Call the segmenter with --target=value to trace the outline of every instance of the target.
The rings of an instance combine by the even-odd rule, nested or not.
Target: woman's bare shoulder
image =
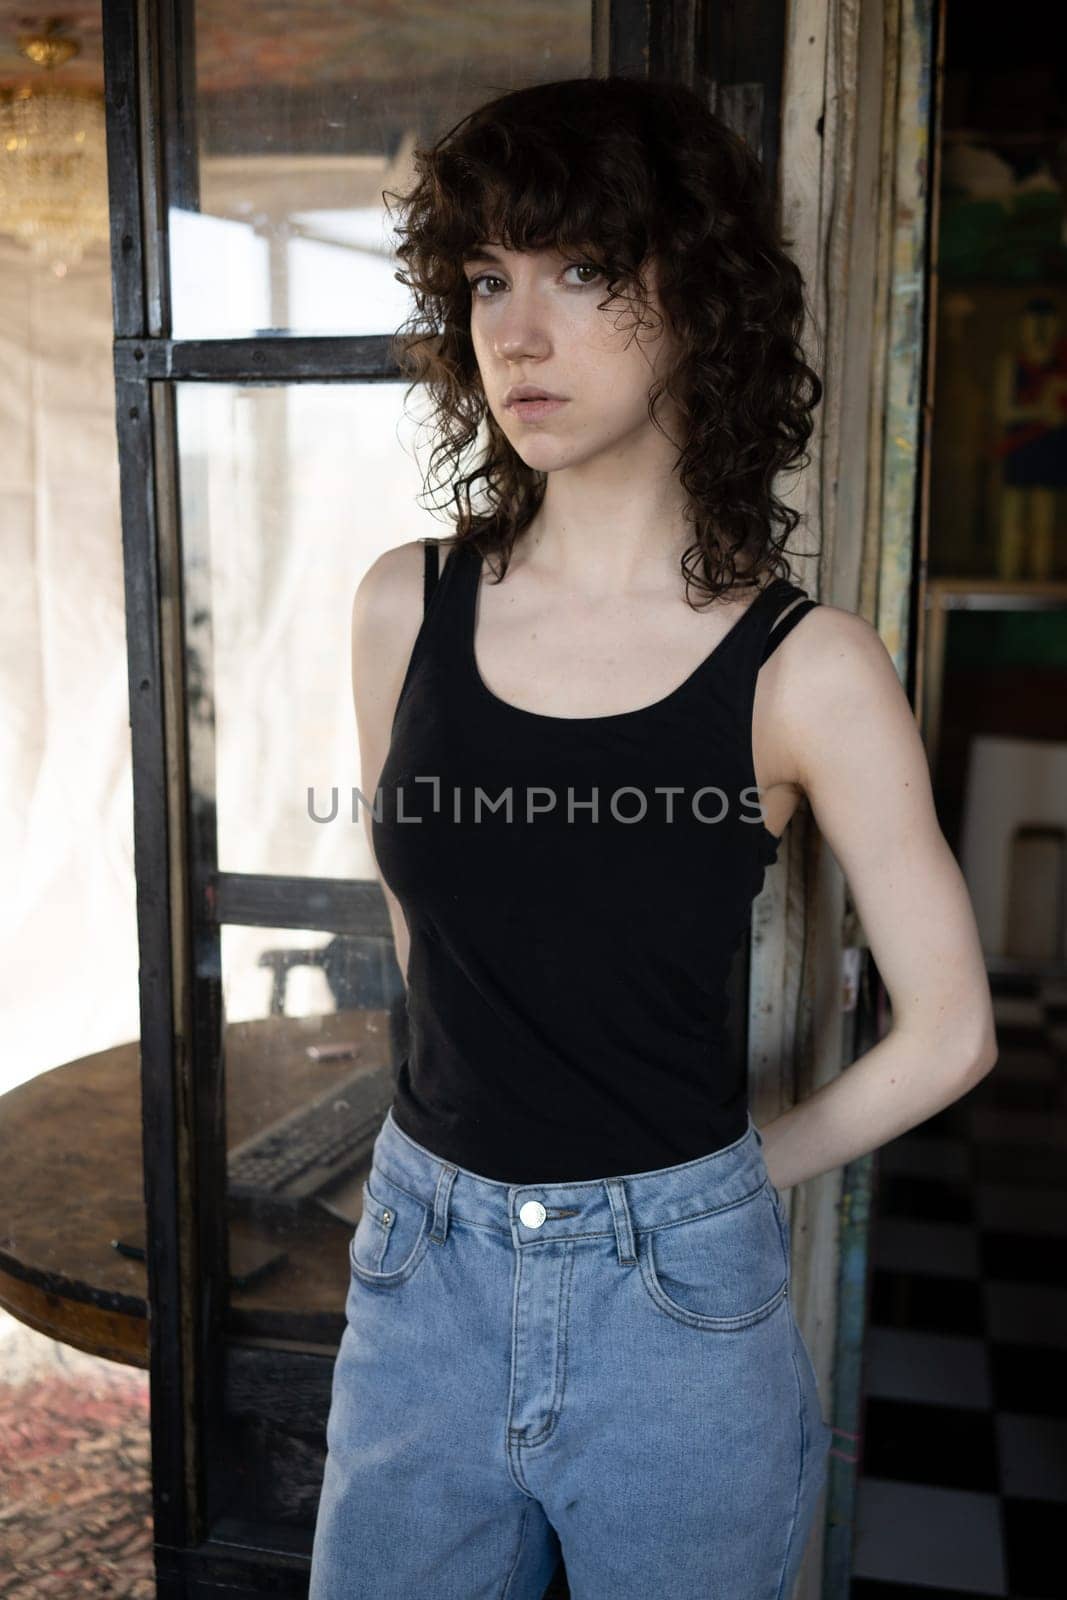
[[[860,614],[822,602],[804,615],[770,660],[777,663],[777,698],[785,742],[791,751],[796,774],[807,791],[829,784],[848,762],[843,747],[853,751],[874,737],[887,761],[899,760],[904,767],[914,766],[923,752],[912,707],[890,652],[878,630]]]
[[[358,697],[366,697],[374,685],[387,693],[410,653],[423,616],[424,543],[416,538],[383,551],[371,562],[356,587],[351,611],[351,642],[353,681]]]
[[[353,628],[377,637],[392,637],[413,625],[416,632],[422,616],[426,540],[417,537],[381,552],[369,566],[357,586],[353,602]],[[439,546],[439,562],[443,562],[448,550],[455,541],[451,539],[432,540]]]
[[[800,619],[780,648],[782,653],[788,651],[792,676],[799,674],[809,689],[815,680],[829,689],[848,690],[849,674],[841,675],[844,667],[857,674],[861,693],[864,681],[884,682],[887,669],[896,677],[896,669],[879,631],[861,615],[828,602],[819,602]]]
[[[414,539],[382,551],[368,566],[357,587],[355,595],[355,610],[366,614],[367,621],[386,613],[387,619],[395,622],[398,609],[403,612],[414,593],[421,597],[421,585],[424,562],[424,541]]]
[[[402,675],[424,616],[425,539],[416,538],[384,550],[372,561],[357,586],[352,603],[351,639],[354,682],[358,684],[381,684],[387,688]],[[441,564],[455,539],[437,539]]]

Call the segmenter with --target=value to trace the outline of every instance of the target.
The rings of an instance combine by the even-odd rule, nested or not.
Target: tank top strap
[[[424,556],[423,616],[425,616],[437,584],[439,573],[439,544],[437,539],[423,539]]]
[[[397,702],[397,714],[417,676],[417,669],[428,654],[446,658],[454,656],[457,624],[455,599],[449,604],[447,591],[458,583],[457,570],[459,563],[451,559],[456,548],[449,548],[442,563],[440,553],[440,539],[420,539],[424,553],[423,576],[423,612],[410,654]]]
[[[787,580],[781,580],[779,591],[773,600],[769,600],[764,643],[759,659],[761,666],[797,623],[820,603],[816,600],[806,595],[805,591]]]
[[[469,567],[456,558],[461,554],[461,546],[436,539],[426,539],[422,541],[424,549],[423,623],[431,623],[435,631],[446,625],[446,618],[454,626],[457,619],[455,615],[462,605],[454,593],[470,576]],[[446,548],[442,560],[441,545],[445,542]],[[477,563],[469,563],[476,568]]]
[[[750,748],[752,719],[757,681],[762,665],[796,622],[816,604],[801,588],[785,578],[778,578],[769,583],[750,608],[752,626],[742,641],[738,655],[734,658],[736,702],[741,720],[742,736],[746,751]]]

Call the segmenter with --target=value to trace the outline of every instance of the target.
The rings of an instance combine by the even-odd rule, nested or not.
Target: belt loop
[[[630,1211],[623,1183],[618,1177],[603,1180],[613,1215],[619,1260],[621,1265],[628,1266],[634,1265],[637,1259]]]
[[[447,1236],[450,1197],[453,1184],[458,1174],[457,1167],[442,1164],[440,1170],[435,1190],[433,1221],[429,1236],[434,1243],[443,1245]]]

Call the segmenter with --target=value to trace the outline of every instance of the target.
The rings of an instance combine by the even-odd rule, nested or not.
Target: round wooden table
[[[146,1264],[116,1251],[111,1240],[145,1240],[139,1042],[135,1041],[81,1058],[36,1076],[0,1097],[0,1307],[53,1339],[113,1360],[148,1367]],[[230,1244],[275,1246],[286,1253],[286,1261],[247,1288],[230,1287],[230,1330],[336,1346],[342,1332],[349,1271],[347,1248],[358,1214],[358,1192],[370,1160],[350,1169],[340,1187],[269,1221],[230,1206]],[[229,1024],[225,1036],[228,1144],[232,1147],[363,1065],[372,1071],[389,1057],[388,1011],[349,1011],[308,1018],[273,1017]],[[307,1055],[308,1045],[348,1043],[356,1045],[356,1057],[318,1063]],[[327,1201],[346,1215],[326,1209]]]

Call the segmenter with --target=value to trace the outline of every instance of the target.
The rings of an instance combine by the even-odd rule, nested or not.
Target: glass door
[[[387,913],[352,796],[361,783],[348,668],[351,595],[384,547],[450,530],[421,497],[418,394],[408,395],[390,356],[390,335],[408,314],[382,191],[404,192],[416,143],[434,139],[479,102],[516,85],[610,71],[692,75],[696,12],[575,1],[356,5],[330,0],[230,9],[213,0],[106,0],[104,8],[116,373],[128,628],[141,992],[155,1530],[160,1595],[303,1593],[321,1479],[333,1359],[344,1324],[348,1252],[373,1139],[389,1101],[404,1000]]]

